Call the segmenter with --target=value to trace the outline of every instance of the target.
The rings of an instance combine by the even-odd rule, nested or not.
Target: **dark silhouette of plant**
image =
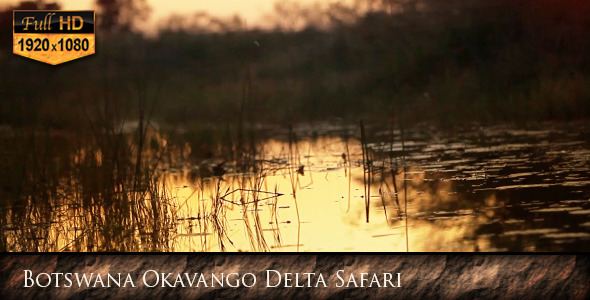
[[[114,30],[118,29],[123,30],[131,30],[138,22],[146,20],[149,15],[150,9],[145,0],[96,0],[96,3],[99,9],[99,27],[105,30]]]

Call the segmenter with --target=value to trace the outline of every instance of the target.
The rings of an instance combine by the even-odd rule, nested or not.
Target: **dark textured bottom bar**
[[[32,298],[73,299],[106,298],[112,299],[202,298],[289,299],[293,298],[314,299],[488,299],[590,299],[590,258],[583,255],[505,255],[449,254],[408,255],[354,254],[287,254],[144,254],[41,254],[5,254],[0,257],[2,299],[27,299]],[[83,279],[80,287],[75,275],[92,276],[88,285]],[[50,273],[70,273],[71,287],[64,276]],[[96,281],[98,273],[103,281]],[[214,280],[211,274],[217,277],[221,282]]]

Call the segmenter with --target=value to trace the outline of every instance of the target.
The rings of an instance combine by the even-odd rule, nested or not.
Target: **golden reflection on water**
[[[119,132],[102,132],[95,135],[17,130],[12,134],[0,136],[0,153],[4,153],[0,173],[0,248],[4,251],[397,251],[575,251],[588,248],[590,235],[587,231],[590,215],[589,146],[583,135],[564,135],[557,128],[555,134],[496,127],[486,129],[486,140],[473,130],[458,135],[418,128],[408,133],[404,150],[398,133],[375,134],[365,148],[369,159],[363,162],[361,143],[341,128],[328,128],[328,134],[295,139],[259,139],[247,146],[233,144],[211,145],[192,144],[165,138],[156,129],[147,131],[144,147],[138,146],[135,123]],[[365,189],[367,168],[371,174],[370,197]],[[207,159],[200,156],[208,151],[207,147],[217,147]],[[367,201],[369,210],[369,223],[365,214]]]
[[[371,185],[370,223],[365,222],[365,206],[361,149],[358,143],[349,142],[350,157],[346,162],[342,154],[347,152],[345,142],[335,136],[300,141],[297,146],[300,154],[299,161],[305,166],[303,175],[295,172],[297,165],[289,164],[262,178],[261,190],[283,195],[272,199],[258,202],[257,213],[260,219],[261,231],[270,251],[297,251],[298,245],[300,251],[406,251],[406,235],[405,222],[392,200],[393,191],[380,190],[379,179]],[[244,186],[248,189],[255,189],[256,174],[225,174],[222,179],[192,180],[186,171],[181,174],[169,174],[166,181],[173,190],[179,205],[178,215],[182,220],[175,242],[175,251],[220,251],[220,245],[212,226],[205,228],[195,219],[199,214],[199,207],[208,206],[214,200],[218,182],[220,191],[234,191]],[[474,220],[471,216],[432,221],[413,219],[414,215],[434,201],[447,201],[450,195],[444,190],[432,194],[419,190],[424,176],[424,172],[416,172],[408,176],[412,181],[407,190],[409,223],[408,238],[410,251],[474,251],[474,244],[464,242],[464,237],[471,235]],[[230,242],[226,246],[228,251],[259,251],[264,249],[251,246],[260,240],[247,233],[247,227],[252,226],[254,204],[246,206],[248,213],[244,214],[242,206],[224,202],[227,214],[227,229]],[[270,139],[264,146],[264,155],[268,160],[286,158],[288,151],[288,143]],[[294,173],[296,177],[296,197],[293,196],[291,178]],[[387,219],[382,204],[382,197],[386,203]],[[403,180],[403,173],[397,176],[398,181]],[[297,205],[299,209],[300,221],[297,217]],[[193,216],[193,222],[185,220]],[[276,219],[272,215],[276,210]]]

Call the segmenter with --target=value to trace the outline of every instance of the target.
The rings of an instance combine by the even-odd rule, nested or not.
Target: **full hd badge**
[[[57,10],[53,11],[41,10],[15,10],[13,13],[13,52],[16,54],[53,65],[59,64],[79,58],[90,55],[95,53],[95,15],[94,11],[67,11]]]

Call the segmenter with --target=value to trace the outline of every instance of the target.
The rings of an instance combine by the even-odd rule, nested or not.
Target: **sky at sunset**
[[[156,0],[147,0],[148,5],[152,8],[152,12],[149,22],[153,28],[158,22],[172,14],[189,14],[201,11],[205,11],[211,15],[222,17],[229,17],[239,13],[246,21],[248,26],[259,24],[266,14],[272,12],[273,6],[277,0],[174,0],[158,1]],[[45,2],[52,2],[56,1],[62,4],[63,9],[74,10],[93,9],[95,0],[49,0]],[[20,2],[17,0],[0,0],[0,7],[3,7]],[[317,2],[318,0],[297,0],[296,2],[302,4]],[[334,2],[333,0],[319,0],[319,2],[328,1]]]

